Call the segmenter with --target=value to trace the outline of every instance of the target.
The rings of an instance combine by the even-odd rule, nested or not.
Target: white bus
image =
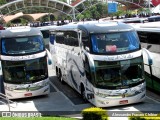
[[[39,28],[42,33],[45,45],[48,50],[49,48],[49,30],[57,27],[54,25],[50,25],[52,26],[44,26],[38,27],[37,26],[38,30]]]
[[[160,22],[150,22],[149,23],[139,24],[134,26],[138,26],[136,27],[135,27],[137,31],[141,44],[142,47],[147,49],[151,53],[153,61],[153,62],[152,66],[149,66],[146,61],[147,61],[147,57],[145,55],[144,57],[145,69],[145,73],[147,80],[146,78],[147,85],[148,87],[153,89],[159,92],[160,92],[160,61],[160,26]]]
[[[36,28],[24,27],[14,27],[6,29],[0,32],[0,39],[1,53],[0,57],[1,61],[3,81],[4,85],[4,91],[6,95],[7,95],[9,99],[13,99],[43,95],[48,95],[50,91],[49,82],[48,70],[47,59],[50,60],[47,57],[49,53],[50,52],[45,49],[45,47],[41,31],[40,30]]]
[[[123,105],[140,102],[144,100],[146,95],[146,85],[144,77],[143,59],[140,44],[137,33],[132,27],[128,25],[123,23],[111,22],[90,22],[84,23],[86,22],[78,24],[71,24],[60,26],[55,29],[50,31],[50,50],[55,69],[57,76],[62,83],[64,81],[68,84],[81,94],[83,99],[87,100],[97,107],[107,107],[112,106]]]

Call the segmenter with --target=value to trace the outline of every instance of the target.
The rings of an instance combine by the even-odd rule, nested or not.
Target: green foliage
[[[84,19],[84,15],[80,14],[78,16],[77,14],[77,19],[80,20]]]
[[[90,6],[89,9],[87,9],[81,13],[82,15],[81,17],[78,13],[77,18],[78,19],[83,19],[81,18],[83,15],[84,20],[86,18],[87,19],[91,18],[95,19],[99,18],[106,17],[108,12],[107,5],[108,4],[103,4],[99,3],[101,4],[97,4],[93,6]],[[87,4],[89,3],[84,3]]]
[[[125,12],[121,10],[118,10],[117,12],[112,15],[119,16],[120,16],[124,14]]]
[[[0,0],[0,5],[3,5],[7,3],[6,0]]]
[[[67,0],[58,0],[66,3],[67,3]]]
[[[107,111],[101,108],[95,107],[90,107],[92,108],[87,108],[82,111],[81,113],[83,117],[83,120],[108,120],[108,118]]]
[[[140,14],[144,12],[145,12],[145,8],[139,8],[137,11],[138,14]]]
[[[22,18],[19,19],[21,19],[21,23],[22,25],[26,25],[28,22],[26,19]]]
[[[11,22],[8,22],[6,25],[6,27],[11,27],[12,26]]]
[[[88,18],[86,19],[92,18],[91,13],[88,9],[84,14],[84,18]]]
[[[40,19],[41,22],[44,22],[49,21],[49,17],[51,16],[47,15],[41,18]]]

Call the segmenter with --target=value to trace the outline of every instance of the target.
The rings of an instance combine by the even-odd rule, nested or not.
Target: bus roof
[[[135,29],[131,26],[124,23],[118,22],[101,22],[95,21],[91,21],[89,22],[81,22],[69,24],[61,26],[59,26],[55,29],[60,31],[63,30],[72,30],[79,29],[85,31],[87,33],[100,33],[113,32],[128,31]]]
[[[154,16],[148,17],[148,20],[149,22],[160,21],[160,16],[158,15],[156,16]]]
[[[159,32],[160,34],[160,29],[158,28],[136,28],[136,31],[140,31],[149,32]]]
[[[160,28],[160,22],[148,22],[150,23],[145,23],[140,25],[141,28]]]
[[[41,31],[37,28],[33,28],[26,26],[24,27],[12,27],[5,29],[7,30],[0,31],[0,37],[4,37],[2,38],[6,37],[8,38],[11,37],[16,37],[31,36],[38,35],[42,35]]]
[[[148,18],[142,18],[134,17],[136,18],[131,18],[117,19],[113,20],[113,21],[117,21],[125,23],[143,23],[148,20],[146,19]]]
[[[53,25],[49,26],[46,26],[36,27],[42,31],[45,30],[49,30],[54,29],[58,26]]]
[[[160,22],[149,22],[149,23],[135,24],[132,26],[138,31],[142,31],[155,32],[160,32]]]

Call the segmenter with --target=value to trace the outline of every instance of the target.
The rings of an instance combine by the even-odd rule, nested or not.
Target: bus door
[[[78,34],[79,38],[80,54],[81,60],[83,72],[82,72],[83,74],[81,78],[83,84],[85,89],[85,93],[87,98],[90,102],[93,102],[93,92],[94,94],[92,87],[93,89],[93,78],[92,73],[94,73],[95,72],[90,65],[89,60],[90,59],[88,55],[81,50],[85,49],[88,53],[90,51],[89,44],[89,37],[86,33],[85,31],[79,31],[79,36]]]

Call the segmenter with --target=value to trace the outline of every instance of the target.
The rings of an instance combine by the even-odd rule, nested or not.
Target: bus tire
[[[59,80],[59,72],[57,66],[56,68],[56,75]]]
[[[59,68],[59,81],[63,84],[64,84],[64,80],[63,79],[61,70]]]
[[[85,95],[86,94],[83,84],[81,84],[81,94],[82,98],[86,103],[87,101],[87,99]]]
[[[49,97],[49,94],[46,94],[43,96],[48,97]]]

